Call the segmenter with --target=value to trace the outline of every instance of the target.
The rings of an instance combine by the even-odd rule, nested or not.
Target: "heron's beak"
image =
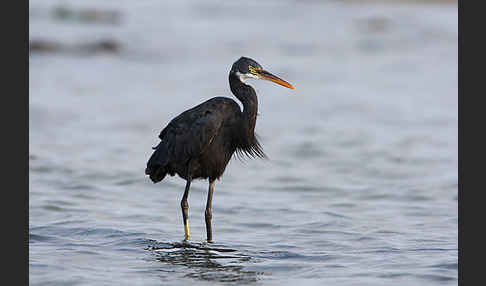
[[[286,87],[291,89],[295,89],[291,84],[280,78],[274,75],[269,72],[262,69],[258,70],[255,70],[255,72],[260,79],[263,79],[271,81]]]

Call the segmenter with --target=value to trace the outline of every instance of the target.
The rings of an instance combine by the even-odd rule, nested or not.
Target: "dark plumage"
[[[245,155],[252,158],[256,157],[265,158],[266,156],[261,147],[254,132],[258,108],[258,102],[255,90],[244,82],[246,78],[265,79],[270,80],[290,88],[294,88],[290,84],[267,72],[255,61],[246,57],[242,57],[232,65],[229,75],[229,80],[231,91],[241,102],[243,106],[243,112],[234,100],[224,97],[216,97],[208,100],[182,113],[173,119],[160,133],[159,137],[161,141],[156,147],[148,162],[145,172],[155,184],[164,179],[167,174],[172,176],[176,174],[187,181],[186,188],[181,204],[185,229],[186,239],[189,239],[189,234],[187,210],[188,210],[187,197],[189,192],[190,184],[193,179],[209,179],[208,202],[206,208],[206,224],[208,241],[212,241],[211,222],[211,203],[214,186],[214,181],[222,175],[229,161],[235,152],[239,155]]]

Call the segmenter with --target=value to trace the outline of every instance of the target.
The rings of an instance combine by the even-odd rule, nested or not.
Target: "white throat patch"
[[[258,79],[258,77],[256,75],[249,73],[244,74],[239,72],[234,73],[237,75],[242,83],[245,83],[245,80],[249,78]]]

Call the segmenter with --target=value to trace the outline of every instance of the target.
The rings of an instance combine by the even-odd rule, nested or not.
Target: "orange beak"
[[[263,79],[268,80],[286,87],[291,89],[295,89],[291,84],[284,80],[264,70],[258,70],[256,71],[258,75],[261,79]]]

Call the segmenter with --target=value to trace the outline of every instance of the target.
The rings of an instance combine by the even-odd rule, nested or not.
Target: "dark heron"
[[[233,65],[229,73],[229,82],[232,93],[240,100],[243,106],[243,112],[235,101],[226,97],[214,97],[182,113],[173,119],[160,133],[159,137],[161,141],[155,148],[148,162],[145,172],[154,183],[160,182],[168,174],[172,176],[176,174],[187,181],[181,203],[185,235],[185,239],[189,240],[188,211],[188,204],[187,200],[192,179],[209,179],[209,187],[205,214],[205,218],[208,242],[212,242],[212,230],[211,226],[212,212],[212,199],[215,181],[222,175],[229,161],[235,152],[239,155],[245,155],[251,158],[258,157],[262,158],[266,157],[254,132],[258,108],[258,102],[255,90],[244,82],[248,78],[268,80],[292,89],[295,89],[291,84],[266,71],[255,61],[249,58],[241,57]]]

